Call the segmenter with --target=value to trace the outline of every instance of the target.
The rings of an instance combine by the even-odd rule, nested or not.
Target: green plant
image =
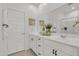
[[[51,24],[47,24],[46,27],[46,29],[51,29],[52,25]]]

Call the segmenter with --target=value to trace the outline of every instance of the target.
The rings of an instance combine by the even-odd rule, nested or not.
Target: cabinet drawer
[[[38,44],[36,42],[38,41],[35,39],[38,39],[33,36],[30,36],[30,48],[34,45]]]
[[[52,48],[48,46],[45,46],[44,44],[44,56],[54,56],[53,52],[53,48]]]
[[[37,55],[39,56],[43,56],[43,45],[41,44],[37,44]]]
[[[38,36],[37,43],[39,44],[43,44],[43,39],[39,37]]]
[[[43,40],[41,38],[40,42],[38,39],[37,42],[38,47],[43,47]]]
[[[57,42],[56,42],[52,40],[46,40],[48,39],[44,40],[44,44],[48,46],[52,47],[56,49],[66,53],[70,55],[77,55],[77,51],[78,53],[77,48],[69,46],[69,45],[64,44]]]
[[[37,40],[37,55],[42,56],[43,56],[43,40],[41,39],[42,40]]]

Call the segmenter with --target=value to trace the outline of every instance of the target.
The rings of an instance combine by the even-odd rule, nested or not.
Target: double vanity
[[[79,54],[79,37],[74,35],[71,35],[67,34],[69,35],[64,34],[60,34],[52,33],[52,35],[50,36],[44,36],[40,34],[36,33],[32,33],[29,35],[30,39],[30,48],[33,50],[36,55],[41,56],[78,56]]]

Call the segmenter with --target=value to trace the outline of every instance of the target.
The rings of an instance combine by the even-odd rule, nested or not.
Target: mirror
[[[65,18],[61,20],[60,25],[60,32],[63,33],[71,33],[75,34],[76,32],[75,31],[76,27],[75,29],[74,24],[76,24],[77,20],[78,21],[76,17],[71,17],[73,18]]]

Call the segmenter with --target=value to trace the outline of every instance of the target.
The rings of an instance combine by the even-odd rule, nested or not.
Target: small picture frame
[[[30,26],[34,26],[35,24],[35,19],[33,18],[29,18],[29,24]]]

